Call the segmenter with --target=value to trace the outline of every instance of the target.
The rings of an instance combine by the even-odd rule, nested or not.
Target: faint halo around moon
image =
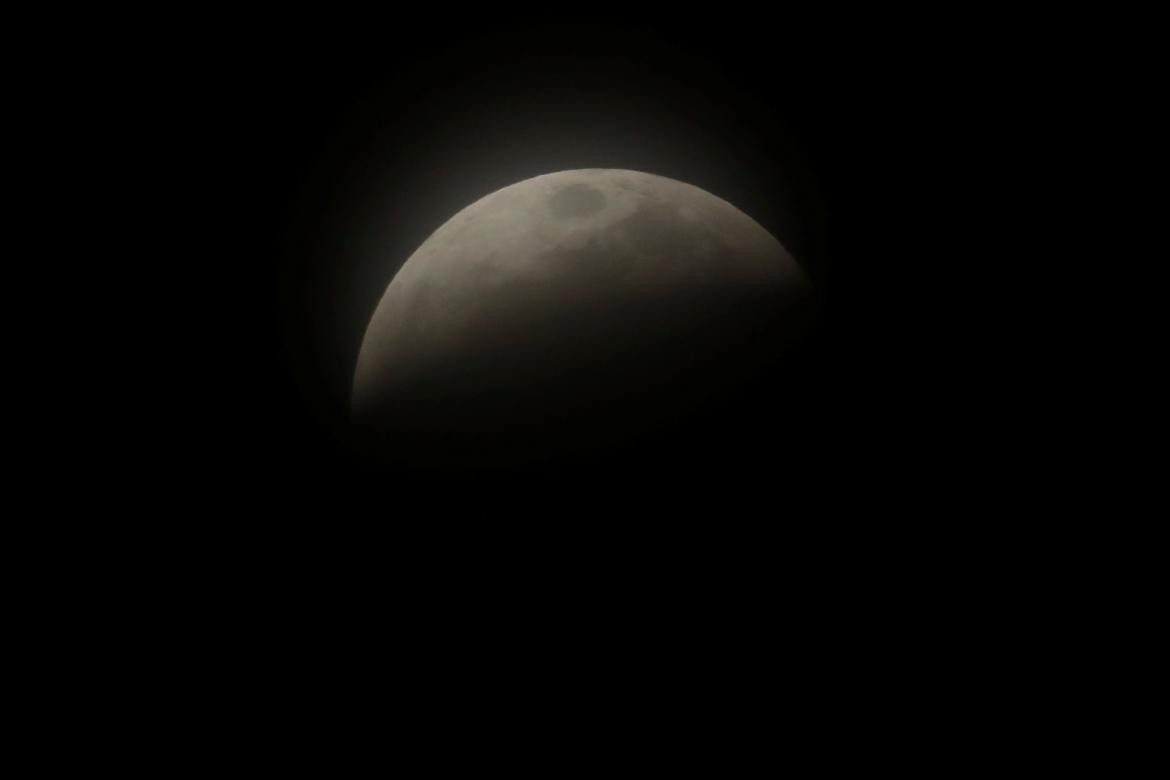
[[[537,176],[493,192],[455,214],[419,247],[393,278],[368,324],[357,362],[352,393],[352,418],[363,429],[388,433],[399,447],[415,447],[455,458],[462,454],[494,456],[505,448],[532,453],[621,438],[738,383],[797,336],[807,318],[811,293],[805,274],[784,247],[759,224],[727,202],[692,185],[647,173],[613,169],[584,169]]]

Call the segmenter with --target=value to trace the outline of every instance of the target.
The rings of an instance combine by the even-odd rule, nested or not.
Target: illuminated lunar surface
[[[807,313],[810,289],[803,271],[781,244],[750,217],[722,199],[689,184],[654,175],[626,170],[591,169],[564,171],[528,179],[489,194],[457,213],[419,247],[391,280],[367,327],[356,367],[351,410],[358,425],[397,434],[399,441],[455,448],[474,443],[522,442],[536,449],[593,438],[618,437],[706,397],[739,380],[797,334]]]

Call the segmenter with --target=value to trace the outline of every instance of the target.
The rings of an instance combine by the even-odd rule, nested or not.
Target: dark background
[[[635,514],[725,517],[860,512],[866,500],[902,495],[909,479],[925,485],[942,466],[930,449],[950,423],[941,391],[946,338],[925,312],[946,310],[945,257],[960,250],[945,229],[946,194],[932,183],[958,169],[961,156],[942,129],[951,119],[943,99],[957,84],[927,58],[883,35],[897,19],[838,21],[786,14],[750,20],[630,18],[611,24],[560,19],[506,23],[459,14],[452,19],[370,19],[368,24],[314,26],[312,19],[223,41],[190,76],[205,111],[189,113],[191,177],[216,228],[196,271],[211,297],[201,302],[200,353],[189,386],[199,388],[184,430],[198,445],[209,482],[275,513],[314,511],[365,519],[390,512],[466,514],[515,506],[527,516]],[[354,446],[347,419],[349,384],[366,322],[397,268],[429,234],[461,208],[499,187],[542,173],[581,167],[631,168],[687,181],[732,202],[779,238],[813,279],[822,308],[816,329],[780,373],[729,404],[694,416],[662,435],[610,453],[497,472],[413,469],[407,456],[388,469]]]
[[[970,436],[1019,382],[1007,369],[986,373],[954,326],[961,313],[984,332],[1001,316],[992,296],[967,310],[965,285],[1010,287],[1017,275],[1000,197],[1022,179],[996,166],[995,135],[1015,139],[1019,120],[985,78],[1000,41],[976,29],[971,47],[956,45],[971,19],[836,10],[830,15],[710,7],[634,17],[627,7],[578,7],[561,20],[478,19],[453,6],[424,17],[391,9],[339,23],[315,17],[160,21],[130,18],[122,26],[146,51],[95,34],[102,56],[126,61],[66,123],[71,146],[109,127],[155,170],[151,186],[125,181],[120,147],[89,142],[82,151],[109,164],[109,174],[89,182],[108,199],[121,182],[153,208],[117,208],[114,238],[78,256],[147,310],[128,307],[121,345],[139,371],[128,378],[106,356],[110,341],[75,327],[50,355],[63,363],[79,346],[99,353],[92,371],[63,382],[70,418],[100,418],[108,433],[47,442],[96,479],[48,484],[31,506],[44,515],[63,494],[77,506],[34,522],[52,534],[45,565],[24,581],[31,591],[53,583],[69,542],[90,567],[62,601],[89,608],[92,623],[56,646],[65,675],[77,668],[118,688],[95,703],[126,702],[125,677],[97,655],[104,648],[147,680],[153,701],[193,708],[200,728],[239,718],[238,740],[255,744],[264,725],[283,732],[268,754],[302,758],[323,718],[345,733],[345,745],[384,739],[384,712],[445,742],[452,715],[480,730],[511,703],[544,716],[566,705],[642,736],[654,703],[698,725],[695,744],[718,744],[712,719],[733,733],[718,758],[721,769],[748,744],[815,744],[817,758],[921,755],[959,732],[994,741],[1006,717],[1022,712],[1064,651],[1028,650],[1028,632],[1043,631],[1056,606],[1088,604],[1038,564],[1058,558],[1098,576],[1093,556],[1061,555],[1058,532],[1024,533],[1030,514],[1067,527],[1045,494],[1026,504],[1004,489],[1004,453],[1039,471],[1021,436]],[[546,469],[488,474],[377,470],[348,444],[343,402],[365,321],[399,263],[436,227],[476,197],[529,175],[588,165],[633,167],[689,181],[731,201],[774,233],[809,271],[823,300],[821,322],[798,360],[798,395],[759,393],[633,452]],[[107,94],[121,85],[134,101],[131,122],[113,113]],[[276,727],[268,708],[305,725],[310,738]],[[78,626],[64,609],[36,609],[52,625]],[[122,247],[142,235],[142,264],[123,259]],[[1014,568],[1042,586],[1029,593],[1006,578]],[[516,699],[515,680],[531,680],[541,695]],[[946,716],[957,707],[977,722],[968,730]],[[93,403],[95,385],[123,403]],[[196,695],[177,695],[172,681],[187,681]],[[951,760],[987,751],[956,747]]]
[[[810,734],[826,750],[872,754],[840,739],[847,724],[873,736],[888,722],[903,745],[931,739],[889,717],[898,705],[915,707],[942,730],[941,705],[970,700],[948,687],[956,676],[979,688],[996,674],[987,659],[1019,657],[1015,636],[998,645],[977,627],[995,611],[981,600],[1003,575],[1006,559],[1038,560],[1009,523],[1019,506],[983,499],[1001,479],[996,454],[974,448],[967,433],[987,412],[984,375],[950,325],[969,279],[1012,279],[997,254],[973,258],[968,245],[981,235],[1004,239],[994,194],[1015,181],[972,187],[989,125],[1007,118],[976,111],[947,57],[953,27],[921,18],[691,10],[678,6],[666,17],[610,7],[573,9],[564,20],[475,19],[452,7],[425,18],[391,10],[339,24],[313,18],[224,21],[149,37],[168,58],[137,57],[126,70],[151,88],[134,91],[144,119],[126,135],[151,153],[161,187],[143,187],[159,234],[126,290],[155,308],[146,320],[134,310],[125,340],[142,377],[130,382],[105,366],[84,378],[120,394],[151,437],[128,443],[114,414],[110,436],[93,444],[115,475],[82,496],[87,534],[133,561],[93,555],[101,580],[124,578],[126,597],[97,602],[98,625],[77,643],[103,643],[117,605],[151,601],[132,623],[150,637],[129,659],[169,658],[173,647],[192,655],[165,671],[213,693],[210,719],[263,720],[235,704],[243,693],[310,725],[325,716],[360,738],[380,728],[382,703],[422,731],[465,693],[480,701],[473,723],[494,722],[515,678],[537,678],[542,715],[568,700],[620,721],[632,696],[763,741],[760,731]],[[482,472],[379,468],[351,445],[344,414],[350,376],[367,319],[397,267],[431,231],[479,196],[534,174],[585,166],[628,167],[681,179],[729,200],[775,234],[810,273],[822,301],[819,325],[779,379],[631,450],[528,469]],[[1050,592],[1021,607],[1021,623],[1033,623],[1050,608]],[[313,705],[343,690],[368,700],[363,707]],[[906,705],[906,679],[918,675],[928,696]],[[142,516],[120,523],[121,502],[147,504]],[[123,217],[130,236],[147,221],[136,210]],[[420,691],[420,707],[399,704],[410,686]],[[977,324],[998,316],[989,298]],[[135,449],[132,467],[117,458],[127,445]]]

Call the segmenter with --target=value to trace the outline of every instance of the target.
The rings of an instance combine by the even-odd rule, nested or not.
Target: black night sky
[[[258,37],[243,33],[207,62],[200,95],[215,111],[190,118],[201,139],[188,156],[222,231],[215,256],[201,271],[216,292],[207,330],[208,400],[189,417],[193,436],[215,436],[211,474],[281,508],[344,504],[363,515],[388,493],[421,510],[435,495],[458,506],[475,505],[481,492],[554,510],[564,495],[599,505],[631,497],[662,508],[694,509],[693,494],[717,509],[727,496],[744,497],[745,505],[818,512],[842,495],[886,490],[931,401],[928,351],[907,348],[908,302],[929,284],[920,276],[905,282],[912,257],[938,250],[923,173],[948,165],[931,133],[931,92],[906,87],[918,64],[860,30],[782,15],[743,24],[638,20],[611,25],[558,20],[512,24],[471,21],[361,28],[303,25]],[[757,220],[789,249],[814,281],[821,307],[817,326],[791,361],[783,386],[756,386],[733,405],[697,415],[653,441],[591,457],[496,473],[381,469],[352,445],[347,418],[349,385],[366,322],[395,270],[427,236],[463,206],[500,187],[541,173],[587,167],[630,168],[686,181],[721,196]]]
[[[212,747],[254,748],[266,767],[283,758],[303,768],[315,750],[330,773],[371,745],[382,765],[405,766],[403,746],[426,745],[426,761],[559,752],[564,764],[595,746],[669,732],[679,760],[708,751],[715,775],[749,760],[786,768],[795,742],[816,769],[850,759],[869,769],[971,739],[948,758],[964,765],[991,743],[1030,740],[1034,723],[1003,729],[1004,715],[1042,720],[1028,701],[1048,697],[1035,683],[1063,649],[1029,649],[1028,638],[1058,609],[1092,604],[1037,562],[1058,559],[1098,578],[1093,556],[1065,555],[1047,494],[1019,502],[1012,490],[1044,465],[1027,438],[1043,405],[991,338],[1006,320],[994,292],[1014,289],[1020,264],[1003,205],[1023,179],[991,141],[1018,142],[1020,118],[987,76],[1000,54],[989,35],[954,45],[971,20],[889,10],[675,4],[664,10],[577,4],[555,17],[444,6],[420,14],[399,4],[342,19],[314,9],[239,17],[125,21],[126,46],[93,33],[104,69],[71,66],[89,101],[50,93],[72,112],[55,142],[101,161],[101,176],[43,177],[82,212],[102,196],[117,212],[75,258],[141,306],[117,306],[38,254],[58,284],[98,303],[118,322],[129,374],[106,355],[113,339],[77,326],[47,354],[72,372],[58,383],[69,439],[46,438],[45,466],[100,474],[86,483],[58,480],[16,508],[49,534],[17,607],[40,613],[27,647],[50,658],[48,718],[25,718],[55,739],[56,709],[122,759],[223,760]],[[349,389],[366,324],[399,265],[454,214],[486,194],[539,174],[582,168],[627,168],[684,181],[732,203],[777,237],[810,276],[819,314],[802,344],[754,381],[635,440],[539,461],[476,468],[415,463],[408,448],[375,458],[349,425]],[[500,724],[513,732],[480,751],[451,725],[460,719],[475,737]],[[1050,676],[1060,704],[1079,692],[1063,670]],[[578,709],[591,728],[577,731],[548,715]],[[67,360],[78,347],[97,356],[83,375]],[[1030,595],[1009,580],[1013,566],[1039,587]],[[59,587],[63,597],[43,610],[34,593]],[[142,208],[112,196],[114,183],[132,190]],[[98,436],[80,433],[86,418],[103,424]],[[970,713],[970,727],[949,717],[947,707]],[[79,503],[59,512],[58,493]],[[109,741],[92,723],[119,729]]]
[[[1127,512],[1157,461],[1157,417],[1129,423],[1147,388],[1113,366],[1157,369],[1157,359],[1127,360],[1105,300],[1150,313],[1078,223],[1079,214],[1042,184],[1100,220],[1119,190],[1088,182],[1095,170],[1152,173],[1121,158],[1126,144],[1081,137],[1094,119],[1134,136],[1143,125],[1093,99],[1155,107],[1134,63],[1114,78],[1108,42],[1150,54],[1133,33],[1144,20],[1074,29],[1072,11],[1008,9],[717,3],[590,4],[537,8],[389,2],[372,9],[57,8],[41,27],[13,15],[10,75],[15,96],[13,166],[32,169],[32,187],[17,178],[14,227],[35,240],[9,251],[8,305],[24,314],[10,330],[10,545],[17,728],[39,760],[213,768],[293,766],[323,776],[467,764],[552,774],[607,761],[602,773],[682,764],[715,777],[808,769],[929,769],[1016,766],[1115,750],[1091,713],[1114,714],[1127,682],[1110,656],[1156,646],[1141,593],[1158,593]],[[733,204],[783,244],[812,280],[818,316],[803,342],[749,381],[639,437],[527,462],[425,463],[407,446],[375,453],[349,423],[350,387],[367,323],[396,271],[434,231],[478,198],[538,175],[583,168],[631,169],[685,182]],[[709,278],[686,263],[781,257],[754,224],[722,242],[653,221],[651,257],[633,295],[606,309],[604,275],[560,275],[593,290],[580,307],[522,308],[515,321],[591,322],[654,323],[635,355],[675,331],[628,303],[658,302],[655,270],[682,267],[684,307],[699,331],[782,276],[734,269],[734,292],[708,308],[690,307]],[[1095,253],[1091,271],[1071,266],[1060,237]],[[23,360],[37,334],[56,325],[37,362]],[[641,201],[613,232],[630,239]],[[522,200],[504,215],[548,216]],[[52,217],[27,230],[27,210]],[[772,322],[753,309],[742,322]]]
[[[261,13],[92,9],[93,25],[64,10],[11,68],[22,89],[40,67],[66,71],[60,88],[34,90],[66,115],[18,111],[10,118],[49,140],[46,153],[12,145],[35,169],[59,219],[10,265],[39,264],[52,294],[70,292],[100,310],[75,322],[70,305],[13,282],[8,296],[38,305],[29,327],[63,319],[68,330],[43,354],[64,376],[14,371],[9,384],[45,394],[63,424],[30,451],[15,443],[15,527],[36,527],[45,543],[9,547],[33,564],[15,578],[19,666],[36,692],[20,721],[68,759],[231,764],[320,766],[328,776],[358,760],[409,770],[413,747],[428,768],[464,757],[479,769],[499,755],[552,770],[636,746],[718,776],[781,768],[928,766],[1015,761],[1018,745],[1037,744],[1047,765],[1071,734],[1038,703],[1049,702],[1083,721],[1080,642],[1096,604],[1117,612],[1103,558],[1129,563],[1131,555],[1087,551],[1120,514],[1081,505],[1081,475],[1041,448],[1083,436],[1079,395],[1029,382],[1026,363],[1047,367],[1053,345],[1082,347],[1042,305],[1057,294],[1017,294],[1027,256],[1053,258],[1052,242],[1013,235],[1011,216],[1031,222],[1042,200],[1026,176],[1068,128],[1040,131],[1020,108],[1046,100],[1066,64],[1034,44],[1061,36],[1079,57],[1100,58],[1097,33],[1070,35],[1048,9],[1030,32],[1008,11],[820,7],[824,4],[570,5],[554,16],[523,9],[414,3],[346,15],[310,8]],[[582,168],[632,169],[686,182],[730,202],[780,240],[813,281],[819,314],[803,342],[752,381],[648,434],[604,448],[477,468],[416,462],[409,449],[373,454],[348,422],[350,385],[366,325],[399,265],[454,214],[483,196],[536,175]],[[1005,313],[1004,291],[1020,298],[1043,332],[1026,338]],[[1071,384],[1124,383],[1094,363],[1099,338]],[[1126,452],[1112,445],[1078,458],[1087,483],[1114,490],[1084,467]],[[1002,40],[1010,36],[1039,74],[1023,81]],[[1096,328],[1098,299],[1071,297],[1082,326]],[[62,263],[56,242],[67,232],[84,244]],[[50,477],[27,491],[22,471],[29,461]],[[93,167],[47,165],[78,151]],[[1075,84],[1077,120],[1095,110]],[[1033,641],[1068,614],[1050,644]],[[1078,188],[1075,195],[1095,203],[1110,194]],[[1034,736],[1051,720],[1061,742]],[[1111,276],[1086,275],[1110,296]],[[1059,161],[1080,178],[1080,156]]]

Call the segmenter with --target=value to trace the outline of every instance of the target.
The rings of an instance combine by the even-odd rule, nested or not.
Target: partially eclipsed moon
[[[591,169],[558,172],[522,181],[486,196],[456,214],[424,242],[392,279],[367,328],[355,371],[351,411],[359,423],[412,434],[435,443],[518,435],[543,438],[624,430],[735,379],[795,332],[810,291],[804,273],[780,243],[755,221],[722,199],[685,183],[636,171]]]

